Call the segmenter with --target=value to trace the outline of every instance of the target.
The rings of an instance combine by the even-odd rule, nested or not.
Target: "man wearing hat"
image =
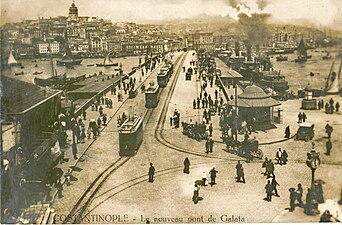
[[[149,178],[149,182],[153,183],[152,182],[154,181],[154,177],[155,169],[152,162],[151,164],[150,162],[149,174],[148,172]]]

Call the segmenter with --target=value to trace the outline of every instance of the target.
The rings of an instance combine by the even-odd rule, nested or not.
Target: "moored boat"
[[[286,61],[289,59],[287,58],[289,57],[280,55],[276,57],[276,61]]]
[[[115,63],[110,59],[109,54],[109,52],[106,56],[106,58],[105,58],[103,63],[101,64],[96,64],[97,67],[109,67],[118,66],[118,63]]]

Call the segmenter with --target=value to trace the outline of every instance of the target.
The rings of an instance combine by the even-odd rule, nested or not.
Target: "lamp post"
[[[311,208],[311,212],[306,212],[311,215],[315,215],[320,213],[318,209],[318,203],[316,199],[316,195],[314,190],[315,188],[314,184],[315,178],[315,173],[316,169],[320,166],[320,161],[319,154],[320,153],[315,151],[315,145],[316,144],[312,143],[312,147],[311,151],[307,153],[307,158],[306,162],[307,166],[311,169],[311,202],[306,203],[311,205],[310,210]]]

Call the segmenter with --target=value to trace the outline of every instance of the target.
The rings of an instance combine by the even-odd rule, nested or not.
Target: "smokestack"
[[[250,44],[246,44],[247,52],[247,61],[252,61],[251,50],[251,45]]]
[[[236,56],[240,56],[240,47],[239,42],[235,42],[235,54]]]

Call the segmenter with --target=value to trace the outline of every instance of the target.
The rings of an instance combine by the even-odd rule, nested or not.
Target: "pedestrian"
[[[203,172],[202,175],[202,183],[203,185],[201,186],[207,186],[208,184],[208,182],[207,177],[205,172]]]
[[[150,162],[149,172],[148,173],[149,177],[149,181],[150,183],[154,182],[154,179],[155,169],[152,162],[151,164]]]
[[[241,165],[240,160],[238,160],[238,162],[236,166],[237,182],[241,182],[245,183],[244,172],[244,170],[242,164]]]
[[[306,203],[304,212],[308,215],[312,214],[312,195],[311,190],[309,187],[307,190],[306,199]]]
[[[297,117],[298,117],[298,123],[301,123],[303,118],[302,115],[302,113],[300,112]]]
[[[86,120],[86,116],[87,114],[85,110],[84,110],[82,114],[83,116],[83,120]]]
[[[321,216],[320,217],[319,223],[320,222],[334,222],[332,219],[333,219],[333,215],[331,214],[329,210],[325,210]],[[338,221],[334,221],[336,222]]]
[[[298,202],[300,207],[303,208],[304,206],[304,204],[302,200],[303,193],[303,189],[301,184],[300,182],[297,186],[296,194],[296,198]]]
[[[97,123],[98,127],[101,128],[102,121],[100,116],[99,118],[98,116]]]
[[[326,155],[328,155],[329,157],[332,147],[332,143],[330,137],[326,143]]]
[[[173,124],[173,117],[170,117],[170,125],[172,128]]]
[[[218,92],[216,88],[215,93],[215,99],[219,98],[218,97]]]
[[[291,188],[289,189],[290,195],[290,207],[289,212],[293,212],[295,208],[295,204],[296,196],[295,188]]]
[[[210,170],[209,175],[210,173],[211,183],[210,181],[211,188],[215,183],[216,185],[216,174],[219,172],[215,170],[215,167],[214,167]]]
[[[268,171],[267,178],[270,178],[272,173],[273,176],[274,174],[274,165],[272,161],[270,160],[272,159],[269,159],[268,164]]]
[[[277,162],[275,163],[282,165],[282,152],[280,147],[276,154],[276,158]]]
[[[72,144],[72,152],[75,160],[77,160],[78,159],[77,154],[77,145],[74,141]]]
[[[84,122],[81,130],[81,131],[80,137],[81,143],[85,143],[86,134],[85,131],[86,133],[85,129]]]
[[[288,155],[285,149],[284,149],[282,153],[282,157],[281,155],[282,159],[282,164],[285,164],[283,165],[287,164],[288,158],[287,160],[288,156]]]
[[[285,132],[285,138],[289,139],[290,137],[290,128],[289,124],[286,128],[284,134]]]
[[[320,204],[326,202],[324,201],[323,190],[322,183],[317,183],[315,186],[314,190],[315,192],[317,202],[320,203]]]
[[[107,118],[106,114],[104,114],[102,118],[103,124],[103,126],[106,126]]]
[[[90,139],[91,137],[91,129],[92,128],[88,127],[87,132],[87,138]]]
[[[209,134],[211,138],[212,136],[213,131],[213,127],[212,123],[210,123],[209,128]]]
[[[68,187],[71,183],[70,182],[72,170],[70,167],[65,174],[64,177],[65,177],[65,181]]]
[[[326,132],[325,130],[326,134],[327,133],[329,140],[331,137],[331,135],[333,131],[333,127],[331,126],[327,123],[325,127]]]
[[[209,152],[212,153],[213,153],[213,148],[214,142],[212,138],[210,138],[209,141]]]
[[[62,198],[63,196],[62,192],[63,190],[63,186],[61,182],[61,181],[60,177],[56,183],[55,182],[55,187],[57,190],[57,194],[58,198]]]
[[[329,104],[332,105],[334,104],[334,101],[332,97],[329,101]]]
[[[195,183],[194,191],[192,199],[195,205],[196,204],[197,204],[199,200],[199,186],[196,184]]]
[[[329,112],[329,103],[326,102],[325,105],[325,113],[328,114]]]
[[[196,109],[196,100],[194,98],[193,103],[193,109]]]
[[[197,109],[200,109],[200,98],[197,98]]]
[[[339,112],[340,105],[339,102],[336,102],[335,106],[336,112]]]
[[[206,139],[205,148],[206,152],[208,155],[210,148],[210,143],[209,138],[207,141]]]
[[[265,187],[266,193],[266,201],[267,201],[271,202],[273,189],[272,186],[270,182],[270,181],[269,179]]]
[[[184,167],[183,172],[187,174],[189,174],[189,170],[190,162],[187,156],[184,161]]]
[[[303,122],[305,122],[307,118],[306,114],[303,112],[302,114],[302,118]]]
[[[275,196],[280,197],[277,191],[277,186],[279,186],[279,183],[276,181],[275,176],[274,174],[271,182],[271,183],[273,191],[272,192],[274,191]]]
[[[268,159],[269,158],[265,157],[265,160],[262,165],[262,168],[265,168],[264,176],[267,176],[265,175],[269,174],[268,167],[269,169],[268,163]]]

